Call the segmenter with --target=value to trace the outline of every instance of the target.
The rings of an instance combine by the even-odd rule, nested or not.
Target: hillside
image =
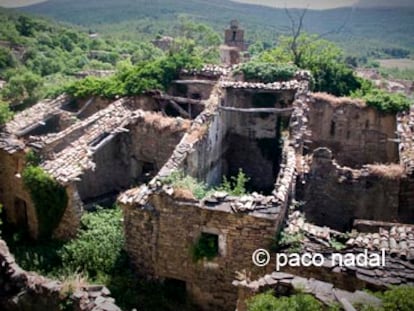
[[[0,8],[0,80],[6,82],[0,91],[0,99],[14,106],[21,104],[31,104],[47,96],[53,96],[61,86],[73,80],[79,72],[93,70],[98,71],[115,69],[116,64],[128,57],[134,62],[157,56],[162,52],[149,43],[137,42],[128,42],[119,40],[90,36],[86,30],[76,26],[58,23],[50,20],[38,18],[28,15],[18,13]]]
[[[51,0],[46,2],[26,7],[24,11],[50,16],[60,20],[84,26],[102,32],[130,39],[140,39],[144,35],[152,36],[158,33],[173,35],[173,29],[179,15],[186,14],[198,22],[207,23],[220,32],[231,19],[237,18],[247,30],[247,36],[250,41],[260,40],[269,43],[274,43],[277,37],[289,23],[284,9],[271,8],[234,2],[227,0],[177,0],[173,1],[165,0],[94,0],[85,2],[80,0]],[[343,8],[323,11],[309,11],[306,16],[305,25],[307,31],[323,34],[330,32],[326,37],[340,44],[350,54],[366,55],[376,50],[398,48],[414,51],[414,9]],[[342,32],[335,33],[340,27]]]

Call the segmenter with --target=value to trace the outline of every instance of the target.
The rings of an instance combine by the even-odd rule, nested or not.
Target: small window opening
[[[330,134],[331,136],[335,136],[336,125],[334,121],[331,121],[330,130]]]
[[[193,247],[193,257],[194,261],[197,261],[203,259],[211,260],[219,255],[219,239],[218,235],[209,233],[206,233],[202,232],[198,240],[196,242]]]

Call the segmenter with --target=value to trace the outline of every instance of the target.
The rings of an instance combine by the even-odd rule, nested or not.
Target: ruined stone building
[[[303,211],[310,222],[344,232],[355,228],[354,224],[368,219],[369,232],[378,228],[378,222],[414,223],[412,134],[413,128],[412,114],[404,113],[399,115],[379,112],[356,100],[336,98],[326,94],[309,94],[306,72],[299,72],[294,80],[269,84],[234,81],[223,75],[212,90],[205,109],[193,122],[168,161],[149,184],[123,193],[119,198],[125,217],[126,248],[137,268],[143,275],[173,280],[185,287],[190,296],[207,310],[231,310],[234,306],[237,293],[231,284],[235,271],[248,269],[253,277],[269,272],[253,266],[250,255],[258,248],[269,248],[284,225],[289,206],[293,199],[304,201]],[[178,191],[162,183],[162,179],[177,169],[206,182],[210,187],[220,183],[222,176],[234,176],[240,167],[250,178],[250,195],[236,198],[218,193],[199,201],[187,192]],[[218,256],[210,261],[194,262],[191,256],[191,248],[202,235],[215,235],[217,240]],[[390,284],[397,279],[390,275],[379,281],[375,278],[367,279],[361,274],[354,278],[360,289],[373,283]],[[407,263],[414,258],[414,241],[400,245],[396,237],[396,249],[404,248],[401,260]],[[397,271],[400,276],[396,282],[411,283]],[[193,73],[198,84],[202,73]]]
[[[3,128],[0,138],[0,198],[9,222],[28,229],[33,237],[39,232],[36,211],[21,178],[29,148],[41,156],[40,167],[66,189],[68,200],[62,219],[53,236],[60,238],[69,238],[75,235],[82,212],[90,203],[118,196],[117,202],[123,208],[126,249],[137,272],[145,277],[171,281],[204,310],[234,310],[238,301],[249,295],[246,291],[259,290],[278,283],[280,279],[294,280],[293,276],[272,275],[273,266],[260,268],[253,265],[251,255],[258,247],[271,250],[281,229],[291,234],[304,233],[303,245],[307,250],[332,252],[331,242],[347,231],[357,231],[346,243],[347,251],[358,252],[365,248],[375,251],[384,248],[387,254],[387,270],[327,268],[287,271],[293,274],[324,281],[323,290],[315,290],[319,283],[301,280],[313,288],[309,292],[334,300],[333,286],[351,292],[364,288],[382,288],[391,284],[414,284],[414,113],[410,111],[397,114],[380,112],[360,101],[309,92],[310,73],[300,70],[292,80],[269,83],[247,82],[233,76],[231,67],[208,66],[201,70],[182,72],[179,79],[173,82],[167,94],[156,92],[113,101],[96,98],[76,100],[63,96],[51,101],[42,102],[20,113]],[[237,197],[221,192],[216,192],[199,200],[187,189],[180,189],[165,181],[178,171],[204,182],[211,188],[219,185],[224,177],[236,176],[240,168],[251,178],[247,185],[250,194]],[[201,237],[213,239],[217,255],[211,259],[193,260],[192,249]],[[226,33],[226,41],[241,49],[242,32],[233,24],[232,32]],[[236,271],[246,271],[246,279],[233,283]],[[292,212],[291,207],[301,201],[300,211]],[[343,292],[340,297],[349,299],[356,296]]]

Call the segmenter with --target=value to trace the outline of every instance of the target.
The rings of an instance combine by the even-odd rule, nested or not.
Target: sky
[[[231,1],[254,4],[264,5],[281,8],[304,8],[308,7],[311,9],[318,9],[316,10],[329,9],[356,5],[360,7],[385,6],[411,7],[414,8],[414,0],[233,0]],[[0,6],[7,7],[17,7],[47,1],[45,0],[0,0]]]
[[[368,7],[381,6],[414,7],[414,0],[233,0],[231,1],[239,2],[262,5],[266,5],[274,7],[285,8],[304,8],[309,7],[309,9],[315,9],[319,10],[353,6],[355,5],[359,7]]]
[[[47,0],[0,0],[0,6],[5,7],[19,7],[32,4],[38,3],[46,1]]]

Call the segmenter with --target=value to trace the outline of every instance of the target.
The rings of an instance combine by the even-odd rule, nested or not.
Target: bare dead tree
[[[303,27],[303,22],[306,14],[308,10],[308,8],[304,9],[299,15],[298,19],[295,19],[287,8],[285,8],[286,15],[287,15],[291,23],[290,29],[292,34],[292,41],[290,45],[291,52],[293,53],[294,58],[294,62],[297,66],[300,62],[302,52],[298,49],[298,38],[300,37]]]
[[[294,57],[294,64],[299,65],[301,60],[302,54],[298,40],[303,32],[304,28],[304,20],[309,8],[309,7],[302,10],[294,17],[292,13],[286,6],[285,8],[285,12],[290,22],[290,26],[284,27],[284,29],[291,33],[292,41],[289,47]],[[320,39],[327,36],[331,34],[336,34],[342,32],[345,28],[349,21],[352,15],[353,9],[343,23],[336,28],[323,33],[318,35],[315,39],[316,40]]]

